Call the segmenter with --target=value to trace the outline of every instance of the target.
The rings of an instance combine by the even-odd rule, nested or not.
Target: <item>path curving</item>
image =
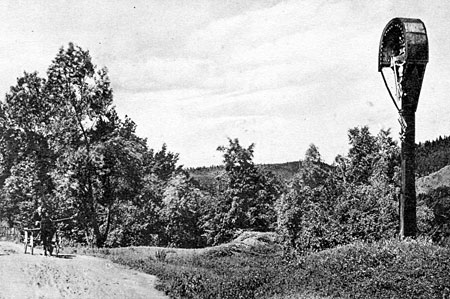
[[[87,256],[69,255],[62,257],[44,257],[39,251],[36,255],[23,254],[23,249],[21,245],[9,242],[0,242],[0,299],[19,298],[103,298],[114,299],[131,298],[135,299],[144,298],[158,299],[169,298],[155,288],[157,277],[120,266],[104,259]]]

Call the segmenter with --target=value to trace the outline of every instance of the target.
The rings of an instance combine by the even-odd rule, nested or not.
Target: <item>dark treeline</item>
[[[229,139],[226,145],[217,147],[223,156],[223,165],[215,167],[206,184],[198,178],[212,171],[208,168],[187,171],[178,165],[178,155],[169,151],[165,145],[158,150],[148,148],[146,140],[136,135],[136,124],[129,118],[120,119],[113,105],[113,95],[106,69],[99,69],[94,65],[88,52],[71,44],[66,48],[62,47],[48,69],[46,78],[39,77],[37,73],[25,73],[10,90],[0,108],[0,219],[16,227],[31,226],[31,215],[41,205],[49,211],[53,219],[70,218],[59,225],[67,242],[100,246],[151,245],[185,247],[199,247],[227,242],[246,230],[263,231],[276,231],[285,237],[286,245],[298,251],[320,250],[359,240],[374,241],[395,236],[398,231],[398,211],[400,150],[388,131],[381,130],[376,136],[372,135],[367,127],[350,129],[348,133],[350,149],[347,155],[337,157],[331,166],[323,162],[317,147],[312,144],[301,161],[277,165],[278,174],[266,165],[257,165],[253,162],[254,144],[244,148],[237,139]],[[422,234],[445,238],[448,232],[446,205],[436,209],[436,199],[422,198],[418,204],[419,228]]]
[[[217,177],[221,176],[225,171],[225,167],[222,165],[217,165],[213,166],[203,167],[190,168],[186,168],[186,170],[193,179],[197,185],[200,189],[210,191],[214,189],[215,187]],[[299,171],[301,166],[301,162],[295,161],[291,162],[268,164],[257,164],[257,167],[262,170],[273,173],[278,179],[284,182],[289,180],[293,178],[295,174]]]
[[[422,177],[430,174],[450,164],[450,137],[439,137],[434,140],[422,142],[416,145],[416,177]],[[258,165],[272,172],[283,180],[288,180],[292,178],[294,174],[298,172],[300,164],[298,161],[292,162]],[[210,166],[206,167],[188,168],[187,170],[194,178],[207,184],[213,181],[218,172],[223,171],[223,166]]]
[[[273,173],[283,180],[289,180],[300,170],[301,162],[297,161],[280,163],[266,164],[257,164],[257,166]],[[207,166],[186,168],[186,170],[189,174],[195,178],[206,181],[210,179],[214,179],[219,173],[224,171],[224,165],[214,165],[212,166]]]

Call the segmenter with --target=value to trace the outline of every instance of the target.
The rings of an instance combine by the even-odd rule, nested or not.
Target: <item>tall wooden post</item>
[[[417,235],[416,202],[415,171],[416,167],[415,162],[415,115],[417,108],[425,69],[425,65],[406,64],[403,73],[403,77],[401,83],[401,88],[402,92],[401,97],[401,115],[406,125],[405,131],[402,140],[402,147],[401,151],[402,159],[402,193],[400,199],[400,236],[405,238]]]
[[[402,187],[399,205],[400,227],[400,236],[402,237],[415,236],[417,232],[416,217],[416,201],[415,178],[415,112],[412,107],[408,105],[408,101],[402,101],[402,116],[406,125],[401,145],[401,160],[402,158],[401,171]]]
[[[388,89],[394,103],[400,115],[400,123],[402,124],[401,149],[401,156],[402,160],[401,169],[402,185],[399,206],[400,230],[400,237],[414,237],[417,233],[415,175],[415,114],[417,109],[425,68],[428,61],[428,42],[426,30],[422,21],[418,19],[400,18],[394,18],[388,23],[383,32],[380,43],[378,62],[378,69],[381,73],[387,87],[388,85],[382,71],[385,68],[390,68],[394,73],[396,92],[396,99],[392,94],[392,92]],[[398,100],[401,104],[399,109]]]

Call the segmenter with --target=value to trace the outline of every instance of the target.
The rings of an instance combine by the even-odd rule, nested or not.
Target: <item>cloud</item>
[[[129,115],[138,125],[138,134],[149,138],[150,147],[159,147],[165,141],[171,150],[180,152],[183,163],[194,165],[220,163],[221,159],[214,148],[226,142],[226,137],[238,137],[245,143],[256,142],[256,159],[262,162],[284,161],[301,158],[310,142],[316,143],[325,157],[332,161],[334,154],[345,152],[347,128],[367,124],[374,128],[398,128],[397,117],[377,70],[377,48],[382,29],[391,18],[399,16],[421,17],[427,26],[430,40],[430,63],[427,67],[417,117],[417,140],[428,139],[447,130],[448,124],[442,120],[448,118],[447,83],[450,73],[450,62],[446,57],[450,47],[448,36],[450,2],[440,1],[436,3],[382,0],[373,2],[350,0],[334,1],[292,0],[241,1],[237,0],[159,1],[134,0],[117,2],[81,0],[81,3],[60,2],[50,6],[44,0],[23,4],[5,1],[0,4],[0,41],[2,73],[0,79],[3,93],[24,70],[44,72],[60,46],[72,41],[89,50],[98,66],[108,66],[119,113]]]
[[[181,88],[190,87],[220,90],[227,92],[238,89],[269,88],[268,84],[277,76],[276,65],[269,70],[269,63],[276,64],[281,64],[277,69],[286,68],[283,64],[286,60],[298,51],[295,44],[291,43],[292,52],[287,44],[279,45],[276,41],[287,34],[294,33],[301,27],[306,28],[301,20],[296,18],[289,4],[282,3],[268,8],[254,10],[235,16],[227,17],[211,21],[205,26],[195,30],[181,39],[179,34],[175,48],[166,49],[172,40],[161,41],[165,46],[165,51],[159,51],[154,45],[150,45],[150,51],[139,50],[138,55],[131,55],[124,60],[123,56],[111,70],[112,77],[118,78],[117,87],[136,91]],[[315,9],[307,7],[309,11],[303,10],[303,16],[311,15]],[[124,44],[114,46],[118,53],[124,48]],[[133,46],[136,42],[129,41],[127,45]],[[255,82],[261,80],[266,82]]]
[[[348,16],[352,11],[347,1],[324,5],[314,2],[283,2],[271,7],[258,10],[252,10],[238,15],[211,21],[205,26],[198,28],[184,38],[184,42],[175,49],[171,49],[170,55],[148,55],[141,59],[131,56],[127,59],[117,63],[115,70],[111,70],[117,82],[118,87],[139,92],[179,88],[196,88],[225,93],[241,91],[246,92],[262,89],[281,88],[286,86],[305,84],[312,80],[320,80],[320,76],[324,78],[323,83],[330,79],[326,72],[335,74],[338,67],[342,73],[351,69],[355,73],[360,73],[367,67],[364,63],[372,65],[369,48],[377,48],[378,35],[362,34],[362,29],[368,26],[363,23],[355,25],[362,17],[355,17],[348,23]],[[360,57],[354,57],[356,47],[361,51]]]
[[[117,78],[116,83],[119,88],[127,90],[139,92],[147,90],[154,91],[164,89],[182,89],[188,87],[193,88],[198,87],[202,87],[202,84],[197,84],[205,80],[205,76],[209,71],[210,66],[206,60],[186,58],[168,58],[152,57],[144,61],[134,61],[129,59],[116,63],[111,75]]]

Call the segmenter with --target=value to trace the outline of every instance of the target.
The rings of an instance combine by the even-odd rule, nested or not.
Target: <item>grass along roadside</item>
[[[305,298],[450,298],[450,249],[436,246],[425,240],[388,240],[369,244],[359,242],[312,254],[296,259],[286,260],[277,252],[266,252],[258,247],[241,250],[236,247],[221,246],[213,248],[196,250],[186,249],[169,249],[150,247],[135,247],[111,249],[102,249],[87,253],[94,254],[159,277],[160,283],[159,288],[173,298],[263,298],[280,299]]]

